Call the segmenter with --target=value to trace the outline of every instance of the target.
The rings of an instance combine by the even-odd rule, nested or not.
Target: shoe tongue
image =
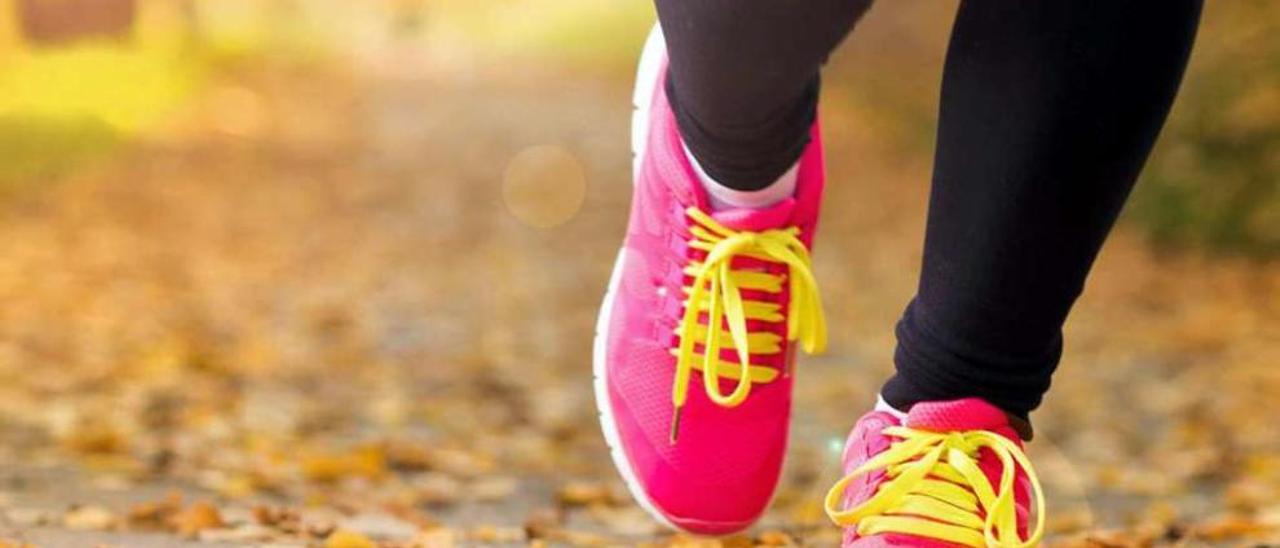
[[[1016,440],[1016,435],[1006,414],[998,408],[978,398],[969,398],[960,400],[936,402],[924,402],[916,404],[910,409],[906,421],[907,427],[938,432],[981,430],[993,431]]]
[[[791,221],[796,205],[796,199],[789,197],[773,205],[762,209],[742,208],[721,209],[712,212],[712,217],[727,228],[737,231],[750,231],[757,232],[782,227]]]

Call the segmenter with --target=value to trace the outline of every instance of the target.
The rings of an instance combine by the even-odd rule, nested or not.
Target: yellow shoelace
[[[886,451],[872,458],[835,484],[828,493],[825,502],[827,513],[837,525],[856,526],[858,534],[864,536],[888,533],[902,533],[976,547],[1024,548],[1038,545],[1043,535],[1045,514],[1043,495],[1038,478],[1025,454],[1012,440],[988,431],[947,432],[940,433],[895,426],[884,429],[885,434],[902,439]],[[1025,470],[1032,484],[1035,500],[1035,526],[1028,539],[1019,538],[1014,490],[1017,466]],[[840,509],[848,485],[857,478],[878,470],[885,470],[889,478],[872,497],[855,507],[844,510]],[[998,489],[993,488],[976,461],[980,448],[988,448],[1001,460],[1002,468]]]
[[[680,338],[679,349],[672,349],[676,359],[676,373],[672,397],[675,410],[671,427],[671,442],[675,443],[678,433],[680,412],[687,399],[692,370],[702,370],[705,390],[712,402],[725,407],[736,407],[748,397],[752,384],[772,382],[780,374],[775,368],[751,364],[751,354],[773,354],[781,352],[784,346],[778,336],[771,332],[750,333],[747,328],[747,320],[771,322],[787,321],[787,342],[798,340],[807,353],[822,352],[826,343],[826,326],[807,248],[799,238],[800,230],[795,227],[757,232],[730,230],[696,207],[685,211],[692,220],[690,247],[706,252],[705,260],[687,265],[683,272],[694,279],[685,289],[685,312],[676,333]],[[781,275],[755,270],[733,270],[732,264],[735,257],[747,257],[788,265],[788,275]],[[779,304],[744,299],[741,291],[752,290],[776,294],[782,292],[784,283],[789,283],[790,301],[785,317]],[[739,359],[737,365],[720,360],[721,348],[726,346],[735,349]],[[735,379],[737,383],[733,391],[726,395],[720,391],[721,378]],[[701,312],[708,313],[706,325],[698,323]],[[694,347],[697,342],[703,342],[703,353],[699,355]]]

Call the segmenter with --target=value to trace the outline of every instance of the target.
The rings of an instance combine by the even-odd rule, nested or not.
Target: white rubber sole
[[[607,341],[613,305],[617,289],[625,264],[625,248],[619,250],[597,320],[593,344],[593,382],[597,408],[602,431],[614,464],[637,504],[663,526],[676,530],[683,530],[659,511],[647,495],[625,455],[609,401],[606,360],[608,355]],[[660,27],[656,24],[646,40],[637,71],[636,86],[632,96],[633,108],[631,130],[631,147],[633,155],[633,185],[638,178],[649,135],[650,109],[665,51],[665,43]]]

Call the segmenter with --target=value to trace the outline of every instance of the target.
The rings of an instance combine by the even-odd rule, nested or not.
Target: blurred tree
[[[1142,182],[1137,188],[1132,213],[1157,243],[1169,245],[1192,246],[1266,256],[1280,256],[1280,2],[1257,0],[1208,5],[1203,29],[1184,87],[1166,132]]]
[[[131,33],[137,14],[137,0],[19,0],[17,6],[22,35],[31,43],[39,45],[60,44],[86,38],[106,37],[116,39],[127,39]]]

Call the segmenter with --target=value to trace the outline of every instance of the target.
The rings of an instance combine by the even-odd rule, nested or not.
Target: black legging
[[[944,72],[935,164],[920,285],[897,327],[896,375],[882,388],[888,402],[902,409],[920,401],[978,396],[1022,418],[1040,404],[1062,352],[1061,327],[1163,124],[1183,73],[1197,26],[1203,0],[962,0],[954,26]],[[792,165],[803,150],[816,107],[819,71],[827,56],[869,6],[870,0],[655,0],[670,52],[669,92],[686,145],[710,175],[727,186],[747,190],[767,185]]]

